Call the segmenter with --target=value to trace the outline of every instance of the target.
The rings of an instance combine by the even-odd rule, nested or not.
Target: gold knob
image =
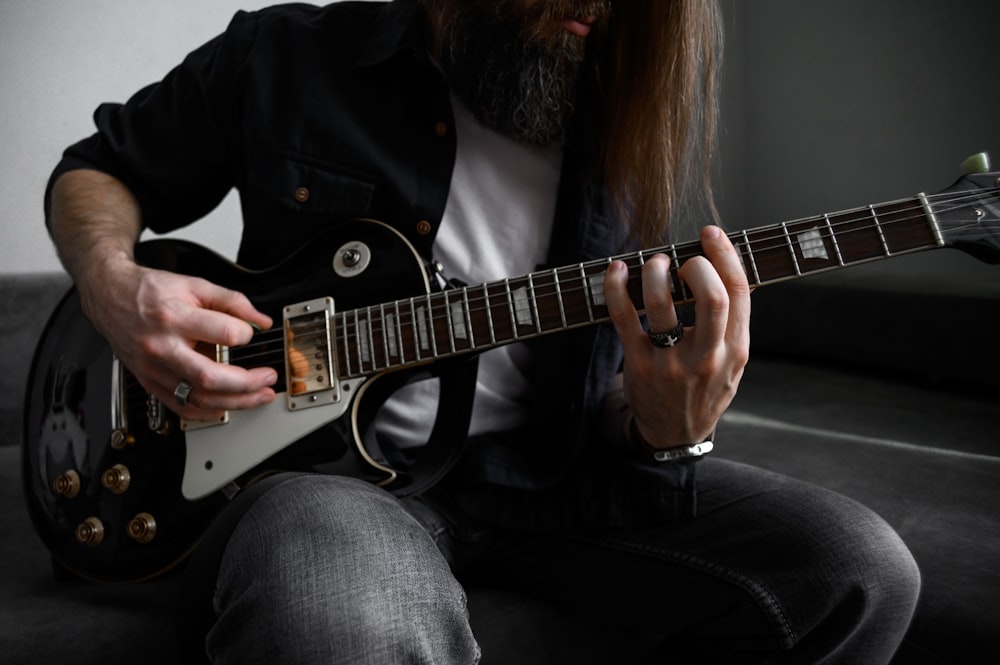
[[[101,521],[95,517],[89,517],[77,527],[75,535],[78,542],[85,545],[93,547],[97,546],[103,541],[104,533],[104,527]]]
[[[102,485],[111,492],[115,494],[122,494],[127,490],[130,484],[131,478],[128,468],[121,464],[116,464],[102,474],[101,481]]]
[[[53,488],[56,493],[67,498],[73,498],[77,496],[81,487],[81,480],[79,474],[74,470],[68,470],[53,481]]]
[[[157,527],[156,522],[152,515],[148,513],[139,513],[128,523],[127,530],[129,537],[140,543],[145,544],[150,542],[155,538]]]

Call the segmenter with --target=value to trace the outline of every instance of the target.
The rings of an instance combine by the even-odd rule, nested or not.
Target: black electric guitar
[[[156,399],[146,394],[82,315],[76,293],[71,290],[56,309],[37,348],[27,390],[23,435],[23,472],[27,501],[36,529],[58,564],[83,577],[104,581],[135,581],[153,577],[175,566],[190,553],[215,516],[236,491],[269,470],[284,468],[283,455],[312,439],[309,455],[324,458],[318,468],[364,477],[395,492],[408,486],[409,468],[390,461],[364,437],[366,397],[381,400],[380,380],[516,341],[607,321],[602,278],[611,259],[624,259],[631,269],[630,294],[642,310],[638,273],[646,257],[660,251],[672,257],[672,295],[677,304],[692,302],[691,294],[676,274],[677,267],[701,250],[695,242],[591,261],[475,286],[432,291],[424,263],[404,238],[383,223],[361,220],[334,227],[271,270],[251,273],[194,244],[160,239],[139,244],[136,255],[149,266],[202,277],[246,294],[256,307],[282,324],[259,334],[246,347],[214,349],[218,361],[247,367],[271,366],[279,371],[276,401],[254,410],[229,413],[216,422],[181,421]],[[904,254],[949,246],[960,248],[991,262],[1000,262],[1000,173],[990,173],[985,154],[967,161],[969,173],[946,191],[729,234],[742,257],[751,286],[755,287]]]

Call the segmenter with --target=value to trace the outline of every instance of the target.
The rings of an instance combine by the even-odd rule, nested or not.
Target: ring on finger
[[[684,327],[682,323],[678,323],[676,327],[668,331],[658,333],[650,331],[647,333],[650,340],[653,345],[658,348],[670,348],[675,346],[683,339],[684,333]]]
[[[173,391],[173,395],[177,402],[182,406],[186,406],[193,387],[185,381],[180,381]]]

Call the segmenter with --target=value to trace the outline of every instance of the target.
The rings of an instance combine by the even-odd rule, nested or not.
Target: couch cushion
[[[907,382],[833,367],[756,356],[748,368],[738,397],[718,429],[718,454],[819,484],[854,498],[878,513],[898,531],[920,566],[924,586],[913,626],[896,662],[917,664],[984,662],[978,654],[1000,655],[995,636],[1000,627],[1000,570],[995,561],[1000,548],[1000,514],[994,509],[1000,500],[1000,441],[995,430],[1000,422],[1000,389],[963,390],[934,384]]]
[[[3,342],[3,351],[0,355],[0,445],[13,445],[19,440],[21,411],[26,382],[34,350],[44,325],[56,304],[69,288],[70,281],[67,275],[60,273],[44,273],[40,274],[0,275],[0,338]]]

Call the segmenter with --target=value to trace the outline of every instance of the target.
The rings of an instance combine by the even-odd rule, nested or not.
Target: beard
[[[590,41],[599,39],[609,15],[608,3],[603,0],[544,0],[528,3],[511,0],[426,0],[425,4],[442,29],[440,60],[452,90],[482,124],[521,142],[536,145],[546,145],[562,140],[576,104],[579,81]],[[559,24],[563,19],[597,17],[590,34],[585,38],[572,34]]]

